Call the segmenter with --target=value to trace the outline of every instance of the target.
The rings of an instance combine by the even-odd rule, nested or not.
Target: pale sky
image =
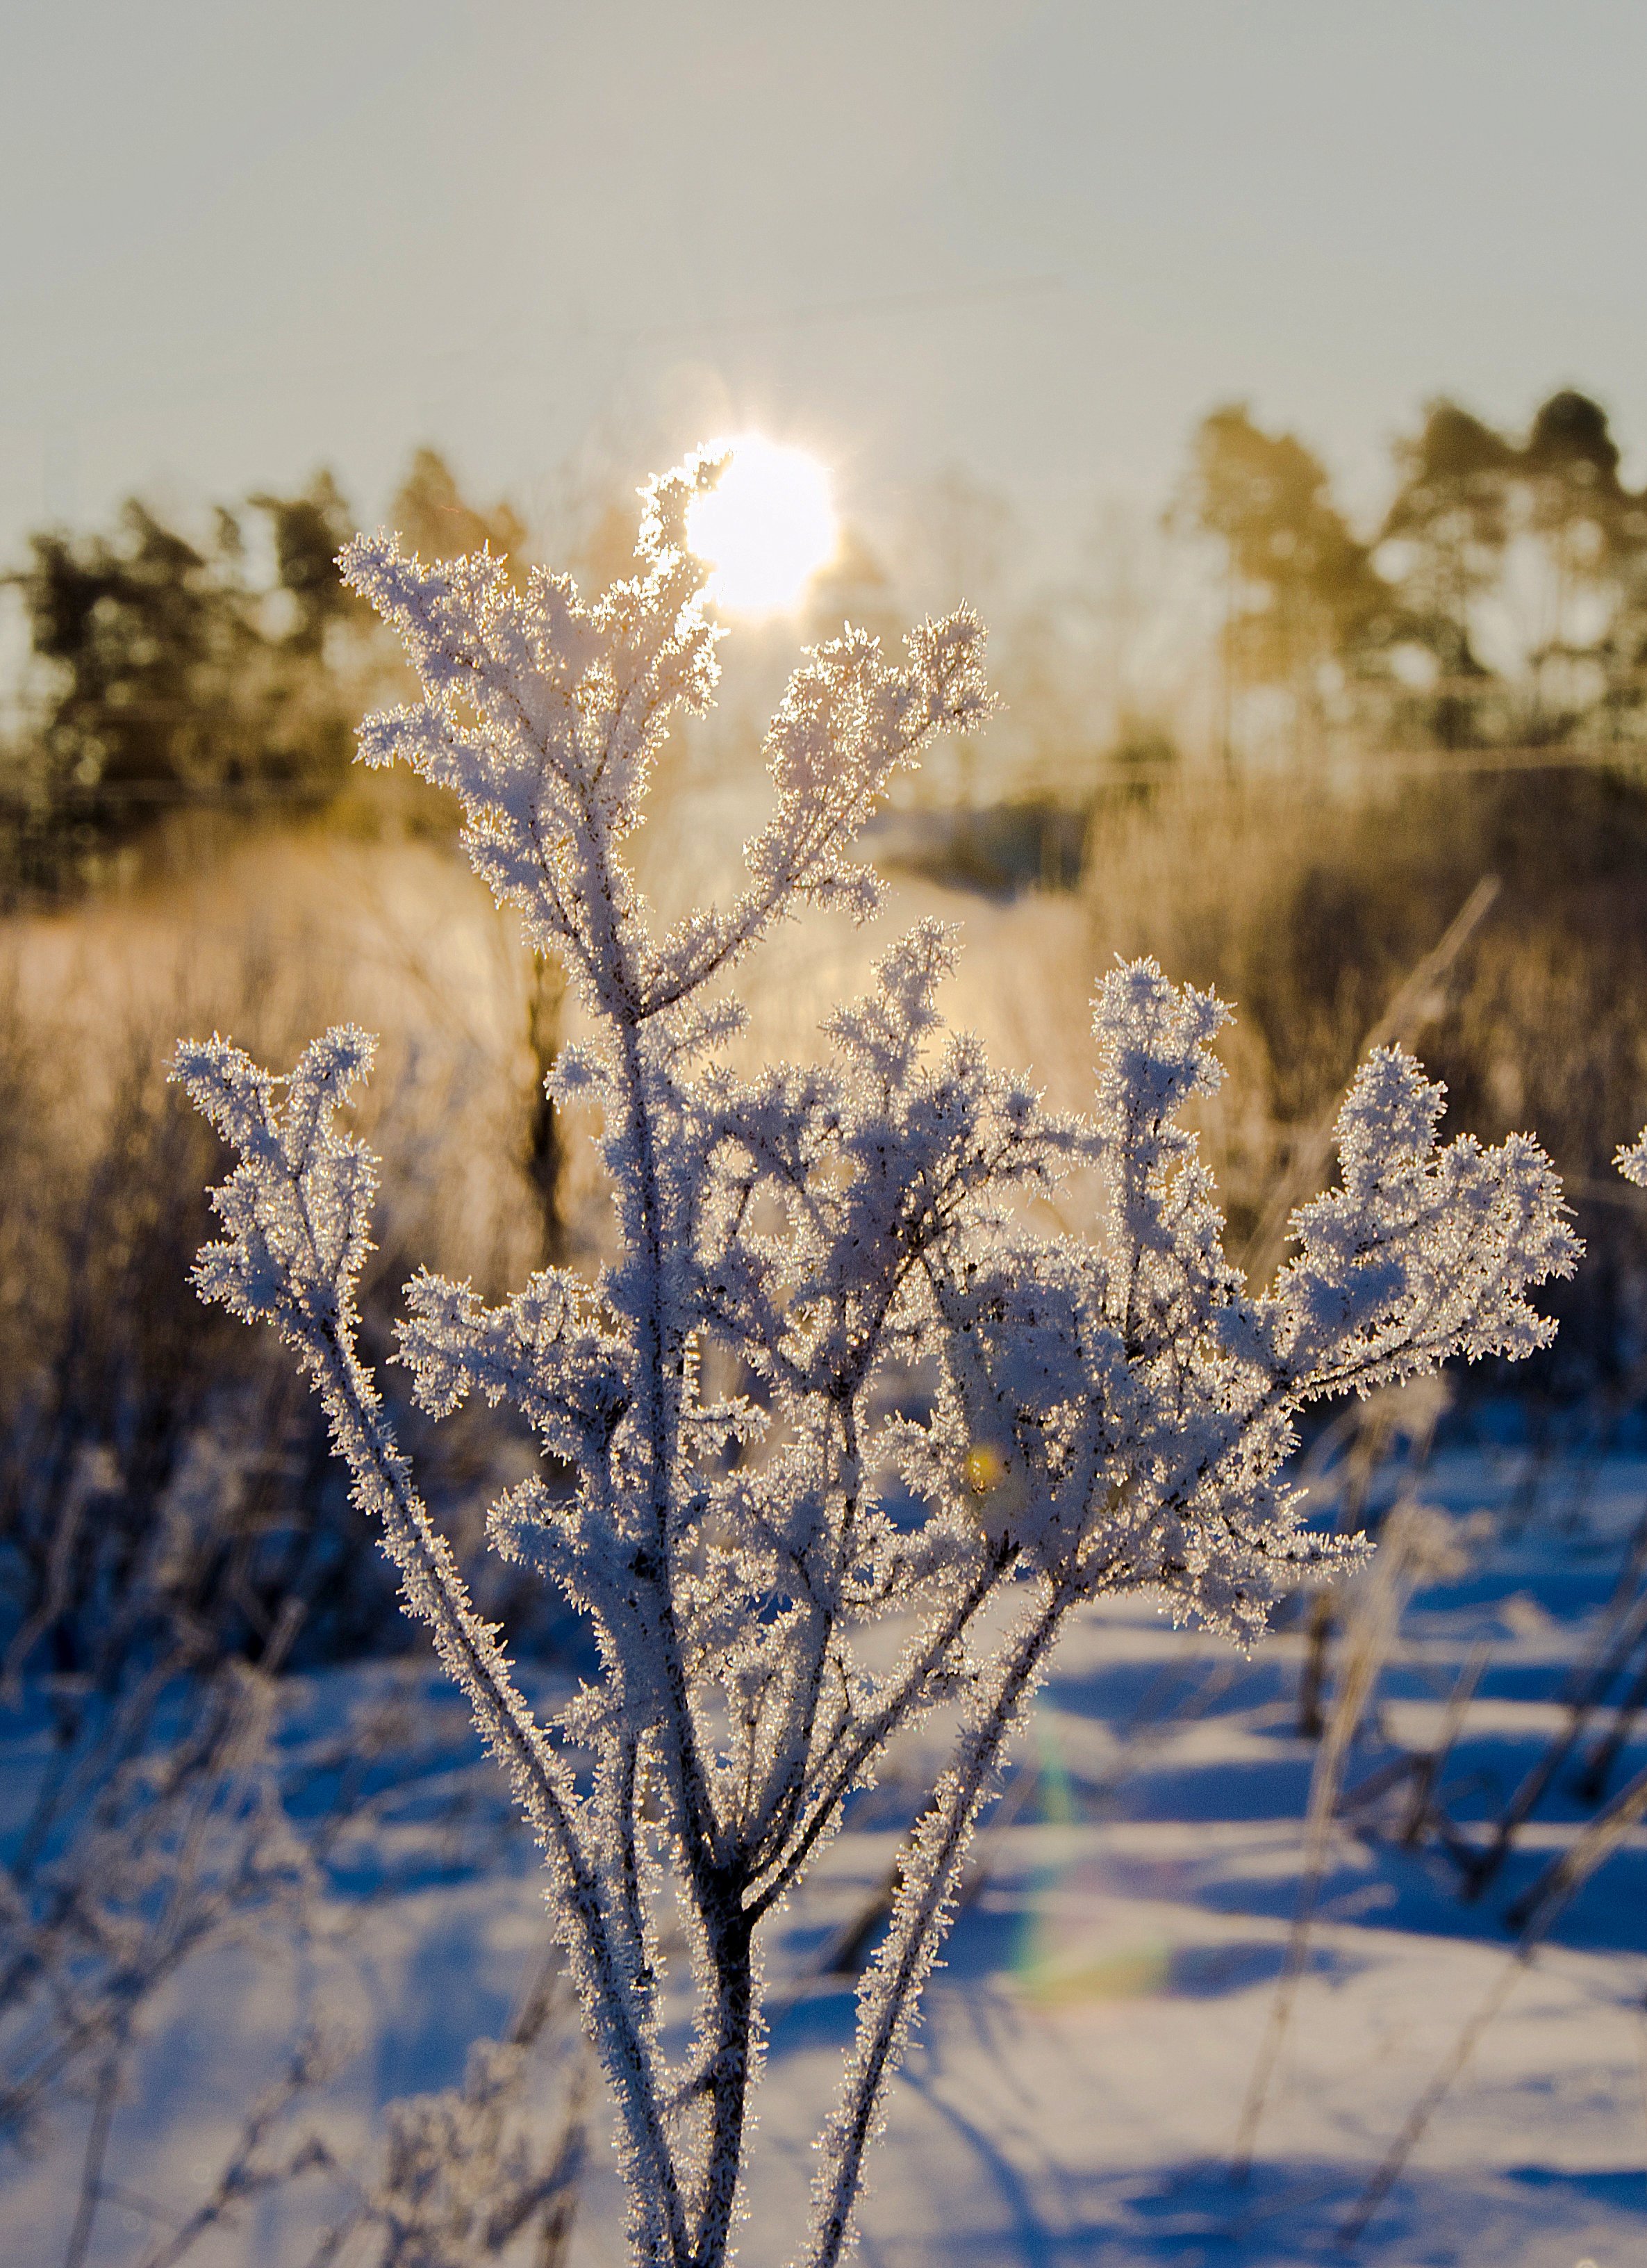
[[[1162,499],[1199,415],[1233,396],[1320,447],[1354,498],[1377,503],[1389,439],[1438,390],[1517,423],[1555,385],[1581,383],[1611,409],[1636,477],[1647,476],[1647,306],[1642,287],[1647,11],[1641,0],[1001,0],[562,5],[558,0],[13,0],[0,41],[0,561],[43,519],[95,521],[130,489],[187,500],[299,482],[323,460],[371,515],[418,440],[444,447],[474,491],[543,498],[555,467],[591,436],[646,434],[671,454],[711,431],[758,424],[815,447],[838,468],[842,499],[875,517],[923,475],[959,463],[1011,495],[1037,549],[1055,555],[1101,494]]]

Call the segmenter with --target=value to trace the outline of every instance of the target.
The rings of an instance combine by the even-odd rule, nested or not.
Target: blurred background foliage
[[[1395,444],[1387,505],[1358,526],[1306,442],[1223,405],[1193,434],[1180,488],[1157,521],[1100,513],[1080,571],[1055,590],[1021,588],[1010,508],[959,469],[912,490],[899,525],[848,527],[798,629],[813,640],[850,618],[890,638],[914,613],[969,597],[989,619],[1001,715],[877,822],[879,861],[952,892],[1051,893],[1077,911],[1085,982],[1114,954],[1153,953],[1174,978],[1213,986],[1238,1005],[1228,1086],[1204,1115],[1235,1248],[1268,1266],[1266,1215],[1320,1160],[1321,1130],[1370,1036],[1401,1036],[1449,1086],[1452,1123],[1491,1139],[1526,1126],[1555,1153],[1590,1246],[1555,1351],[1515,1384],[1523,1406],[1617,1427],[1639,1399],[1647,1263],[1642,1204],[1610,1166],[1647,1114],[1647,503],[1625,487],[1604,411],[1565,390],[1513,435],[1443,401]],[[281,1060],[344,998],[338,974],[361,946],[330,920],[329,897],[380,895],[374,953],[394,942],[388,1076],[380,1086],[388,1196],[367,1327],[380,1356],[413,1254],[502,1284],[539,1261],[597,1256],[599,1196],[574,1189],[562,1130],[541,1089],[567,1015],[556,970],[531,961],[479,901],[453,898],[452,951],[430,944],[441,920],[410,904],[410,856],[460,870],[443,799],[349,763],[359,717],[408,690],[397,659],[335,573],[356,512],[324,469],[295,496],[261,492],[193,520],[134,498],[107,530],[41,530],[9,579],[27,627],[28,664],[0,758],[0,1644],[8,1665],[84,1672],[109,1641],[111,1602],[156,1595],[249,1660],[296,1601],[296,1658],[330,1659],[401,1643],[393,1592],[335,1476],[307,1402],[275,1355],[199,1308],[186,1284],[215,1157],[164,1080],[174,1034],[213,1021]],[[489,546],[519,569],[542,557],[598,588],[622,571],[634,538],[634,478],[608,464],[567,475],[552,525],[531,530],[510,501],[472,502],[440,455],[419,450],[384,515],[427,558]],[[790,621],[733,640],[722,706],[687,733],[660,784],[658,882],[666,895],[757,787],[758,731],[797,644]],[[458,1534],[526,1449],[485,1411],[440,1433],[436,1489]],[[164,909],[212,874],[224,880],[194,962],[152,944]],[[322,877],[308,909],[266,919],[288,876],[278,845]],[[1436,946],[1486,880],[1494,902],[1433,967]]]

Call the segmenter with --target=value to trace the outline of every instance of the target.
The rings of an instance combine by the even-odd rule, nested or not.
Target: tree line
[[[340,581],[335,556],[358,523],[331,472],[321,470],[297,494],[254,493],[235,508],[217,507],[204,531],[184,531],[141,498],[128,499],[109,529],[78,534],[48,528],[29,538],[27,561],[4,578],[21,596],[31,659],[19,729],[0,752],[0,889],[12,903],[102,879],[161,814],[193,806],[317,810],[330,802],[349,774],[357,722],[381,687],[391,659],[366,611]],[[445,558],[485,544],[514,554],[526,540],[523,523],[506,503],[484,510],[466,502],[445,459],[427,447],[415,453],[391,510],[425,558]]]
[[[1200,423],[1166,523],[1176,535],[1206,544],[1217,584],[1218,738],[1227,756],[1276,745],[1306,761],[1347,742],[1363,750],[1629,744],[1647,733],[1647,494],[1628,487],[1605,409],[1570,388],[1550,395],[1520,434],[1494,426],[1456,401],[1438,399],[1394,446],[1393,492],[1376,525],[1357,527],[1319,455],[1294,432],[1266,431],[1244,402],[1217,407]],[[161,814],[192,806],[323,809],[347,780],[356,724],[393,677],[394,657],[339,578],[335,558],[357,521],[333,475],[322,470],[298,493],[256,492],[189,531],[136,497],[102,531],[37,531],[8,583],[22,600],[30,658],[19,725],[0,749],[0,899],[13,903],[105,878]],[[1058,694],[1065,678],[1107,706],[1085,666],[1059,666],[1062,615],[1052,607],[1026,623],[998,622],[996,670],[1008,691],[1012,741],[1030,749],[1055,798],[1082,769],[1094,720]],[[484,544],[519,560],[528,531],[511,504],[468,502],[444,458],[429,447],[415,453],[388,515],[424,558],[445,558]],[[897,595],[851,529],[806,627],[851,616],[878,630]],[[626,568],[634,514],[613,493],[599,499],[582,548],[600,580]],[[923,536],[967,582],[978,579],[975,541],[952,562],[942,481],[924,500]]]
[[[1173,520],[1218,545],[1224,578],[1221,659],[1231,709],[1256,692],[1283,696],[1299,747],[1317,746],[1333,725],[1349,724],[1379,740],[1459,747],[1518,742],[1548,747],[1578,736],[1611,741],[1639,738],[1647,722],[1647,493],[1627,487],[1606,410],[1585,394],[1566,388],[1549,396],[1520,436],[1494,426],[1452,400],[1431,401],[1418,429],[1394,443],[1395,489],[1379,524],[1359,534],[1338,500],[1322,460],[1295,434],[1266,432],[1240,402],[1216,409],[1197,429]],[[1226,710],[1226,746],[1236,720]]]

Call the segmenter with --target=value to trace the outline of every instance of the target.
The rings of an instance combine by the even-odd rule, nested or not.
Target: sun
[[[785,613],[798,606],[811,578],[835,556],[840,534],[827,469],[806,452],[754,433],[743,433],[710,445],[730,458],[716,488],[698,497],[688,509],[687,535],[692,551],[712,568],[708,594],[721,610],[755,616]]]

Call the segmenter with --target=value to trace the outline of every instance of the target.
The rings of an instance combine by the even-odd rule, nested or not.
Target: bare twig
[[[1503,887],[1498,877],[1486,874],[1477,883],[1434,947],[1414,968],[1363,1039],[1357,1059],[1392,1043],[1408,1044],[1442,1012],[1454,967],[1496,901]],[[1299,1141],[1241,1258],[1249,1280],[1258,1285],[1268,1279],[1285,1248],[1289,1222],[1296,1207],[1318,1187],[1330,1154],[1342,1094]]]
[[[125,2065],[127,2043],[124,2036],[118,2036],[105,2055],[98,2081],[84,2154],[76,2213],[63,2257],[62,2268],[84,2268],[101,2198],[102,2180],[119,2089]]]
[[[1529,1964],[1561,1911],[1647,1811],[1647,1771],[1643,1771],[1600,1814],[1583,1830],[1568,1850],[1511,1908],[1509,1918],[1520,1928],[1520,1939],[1489,1990],[1463,2028],[1340,2231],[1337,2242],[1346,2248],[1356,2242],[1397,2179],[1445,2095],[1467,2066],[1482,2034],[1505,2002],[1518,1977]]]
[[[174,2268],[212,2228],[232,2223],[237,2212],[254,2198],[286,2184],[307,2172],[331,2169],[335,2163],[323,2141],[312,2135],[303,2138],[290,2151],[272,2160],[259,2158],[270,2131],[298,2096],[323,2082],[335,2066],[337,2047],[312,2031],[298,2042],[286,2073],[255,2102],[236,2145],[210,2193],[178,2228],[144,2257],[141,2268]]]
[[[1564,1721],[1539,1759],[1524,1777],[1501,1817],[1489,1844],[1469,1862],[1464,1892],[1467,1900],[1480,1896],[1499,1870],[1516,1837],[1563,1767],[1592,1716],[1647,1629],[1647,1585],[1630,1592],[1626,1586],[1637,1573],[1644,1547],[1640,1530],[1627,1557],[1625,1574],[1585,1653],[1564,1683]]]
[[[1437,1790],[1452,1749],[1461,1732],[1469,1706],[1490,1655],[1490,1647],[1487,1640],[1477,1640],[1462,1667],[1447,1702],[1433,1748],[1415,1758],[1414,1784],[1407,1818],[1401,1832],[1401,1842],[1410,1846],[1419,1842],[1433,1811]]]
[[[1248,2178],[1257,2132],[1287,2034],[1308,1957],[1310,1935],[1325,1868],[1345,1762],[1399,1629],[1406,1596],[1427,1557],[1423,1513],[1409,1505],[1400,1505],[1388,1515],[1380,1552],[1361,1586],[1361,1597],[1346,1644],[1344,1662],[1312,1771],[1305,1827],[1303,1867],[1286,1953],[1239,2120],[1232,2154],[1232,2179],[1239,2183]]]
[[[1577,1783],[1577,1792],[1586,1801],[1598,1801],[1604,1796],[1608,1778],[1647,1699],[1647,1655],[1643,1656],[1631,1685],[1617,1707],[1612,1726],[1593,1746]]]

